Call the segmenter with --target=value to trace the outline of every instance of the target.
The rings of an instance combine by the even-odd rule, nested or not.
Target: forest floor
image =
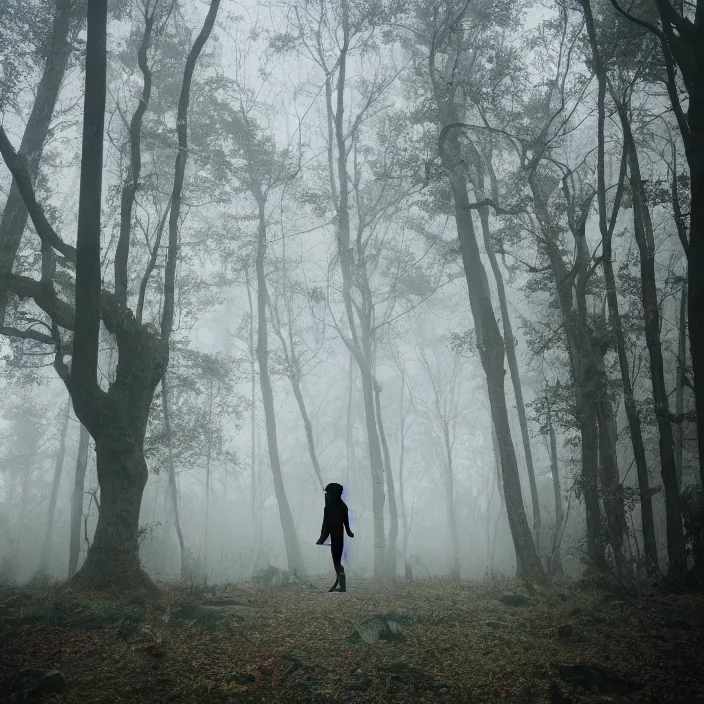
[[[160,702],[295,702],[339,704],[400,702],[539,703],[649,702],[693,704],[704,701],[704,596],[652,591],[648,596],[617,598],[591,586],[564,583],[528,594],[520,583],[511,580],[468,582],[438,580],[403,582],[393,587],[350,579],[347,593],[326,593],[330,578],[313,579],[317,588],[229,585],[199,592],[163,585],[160,597],[150,600],[73,592],[59,587],[0,589],[0,701],[11,701],[10,680],[25,668],[57,669],[65,686],[63,694],[49,694],[50,701],[70,703]]]

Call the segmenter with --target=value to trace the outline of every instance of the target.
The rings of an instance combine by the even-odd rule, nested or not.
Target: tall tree
[[[606,115],[607,71],[603,61],[590,0],[581,0],[594,68],[598,84],[597,111],[597,195],[600,231],[602,239],[602,262],[605,279],[610,322],[618,356],[624,396],[624,402],[630,433],[641,497],[641,513],[645,554],[651,568],[657,568],[658,562],[651,498],[649,492],[649,481],[640,421],[630,377],[630,370],[619,307],[613,263],[612,239],[622,199],[627,162],[631,159],[629,147],[624,148],[614,202],[611,213],[607,211],[606,162],[606,142],[605,131]],[[643,283],[651,294],[655,290],[654,272],[650,284]],[[636,185],[632,178],[632,187]]]
[[[487,205],[478,209],[484,246],[494,277],[499,303],[507,363],[509,367],[516,405],[529,483],[533,516],[533,532],[536,548],[540,554],[540,539],[541,521],[540,506],[522,386],[516,351],[516,343],[508,307],[504,281],[492,241],[490,223],[490,210]],[[471,144],[471,151],[476,157],[476,177],[471,170],[469,177],[473,182],[478,202],[485,201],[489,196],[495,203],[499,203],[499,193],[498,182],[492,162],[491,145],[490,141],[488,154],[482,154]],[[490,189],[485,186],[485,169],[489,177]]]
[[[429,55],[428,62],[430,86],[434,100],[439,129],[437,151],[449,181],[454,205],[454,214],[481,364],[486,376],[492,420],[498,441],[504,490],[510,528],[517,558],[518,572],[527,578],[542,581],[546,575],[538,557],[527,520],[522,494],[517,460],[510,428],[504,383],[505,346],[493,308],[488,280],[480,255],[472,211],[489,204],[472,202],[469,196],[469,186],[460,138],[462,106],[459,100],[458,87],[462,85],[466,50],[467,25],[472,19],[466,3],[437,3],[419,17],[421,28],[419,36]],[[486,30],[479,10],[477,33]]]
[[[375,400],[375,377],[377,314],[371,279],[379,254],[371,251],[375,245],[375,233],[380,219],[399,206],[401,199],[397,190],[390,188],[391,180],[377,179],[366,181],[363,177],[365,163],[362,155],[361,129],[395,77],[379,70],[370,81],[363,80],[358,91],[353,79],[355,62],[378,56],[378,31],[396,17],[400,9],[397,5],[374,2],[369,6],[362,6],[343,0],[339,3],[318,3],[302,0],[295,4],[295,30],[300,54],[314,63],[324,76],[328,184],[336,229],[335,263],[339,270],[344,322],[333,322],[360,372],[363,408],[371,477],[374,554],[374,576],[384,577],[388,567],[384,510],[386,501],[385,481],[389,476],[386,471]],[[386,482],[390,491],[394,482]]]
[[[233,140],[235,156],[245,163],[239,179],[255,201],[257,212],[257,229],[255,263],[257,297],[256,301],[257,337],[256,354],[265,420],[269,457],[289,570],[301,580],[307,580],[306,571],[284,481],[278,439],[273,389],[270,372],[267,310],[270,306],[266,272],[267,236],[267,201],[272,190],[291,178],[292,166],[287,152],[279,154],[272,139],[261,134],[257,125],[242,105],[240,111],[226,111],[224,126],[225,133]],[[274,321],[274,330],[281,330],[279,322]]]
[[[107,2],[100,0],[88,3],[88,28],[86,48],[86,72],[77,243],[75,248],[67,244],[54,230],[36,200],[31,177],[0,127],[0,152],[17,183],[41,242],[42,274],[41,282],[25,276],[2,274],[0,282],[15,294],[32,299],[49,317],[52,334],[43,340],[56,348],[54,367],[69,390],[76,414],[95,439],[98,477],[101,493],[101,508],[95,535],[84,564],[74,577],[75,584],[124,588],[153,587],[139,564],[138,515],[148,474],[143,445],[152,397],[168,363],[170,338],[174,320],[175,281],[183,186],[188,149],[188,111],[192,79],[196,63],[212,30],[220,0],[212,0],[203,25],[187,56],[176,116],[178,146],[171,200],[161,333],[145,323],[131,312],[116,280],[116,293],[102,289],[100,248],[103,159],[103,141],[106,86]],[[101,321],[115,337],[119,354],[115,377],[105,392],[97,379],[98,340]],[[54,287],[56,264],[55,251],[76,268],[75,306],[59,297]],[[144,6],[145,33],[154,14],[163,9],[158,2]],[[128,259],[129,247],[122,246],[115,270],[117,274]],[[145,277],[149,277],[155,265],[159,242],[155,244]],[[66,344],[59,329],[75,332],[71,346]],[[71,351],[70,369],[63,358]]]
[[[690,347],[697,418],[697,433],[699,452],[700,485],[704,488],[704,282],[698,273],[704,269],[704,83],[700,79],[704,66],[704,2],[698,0],[694,5],[666,0],[653,0],[660,23],[660,28],[641,13],[642,9],[650,9],[646,4],[644,8],[626,9],[616,0],[611,2],[620,14],[646,28],[658,38],[667,70],[667,89],[683,142],[690,173],[691,203],[688,238],[682,239],[688,262],[688,315]],[[683,109],[676,76],[677,68],[680,73],[688,101],[686,115]],[[676,530],[668,517],[668,531]],[[675,559],[681,563],[679,552]],[[665,411],[659,407],[658,411],[661,415]]]

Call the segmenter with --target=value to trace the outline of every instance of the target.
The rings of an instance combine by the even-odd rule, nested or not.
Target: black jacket
[[[348,507],[341,498],[343,486],[333,483],[326,486],[325,504],[324,515],[321,531],[320,542],[324,541],[329,535],[332,542],[343,541],[343,528],[351,538],[354,535],[350,529],[349,522]]]

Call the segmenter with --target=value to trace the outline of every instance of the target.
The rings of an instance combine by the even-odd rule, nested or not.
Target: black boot
[[[342,592],[346,592],[346,578],[343,566],[338,574],[339,588],[337,591]]]
[[[338,572],[335,583],[333,585],[329,590],[329,592],[332,592],[337,591],[337,587],[339,582],[339,574]]]

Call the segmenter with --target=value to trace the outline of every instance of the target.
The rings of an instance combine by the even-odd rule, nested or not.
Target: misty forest
[[[0,0],[0,701],[123,702],[703,702],[704,694],[704,113],[704,0]]]

